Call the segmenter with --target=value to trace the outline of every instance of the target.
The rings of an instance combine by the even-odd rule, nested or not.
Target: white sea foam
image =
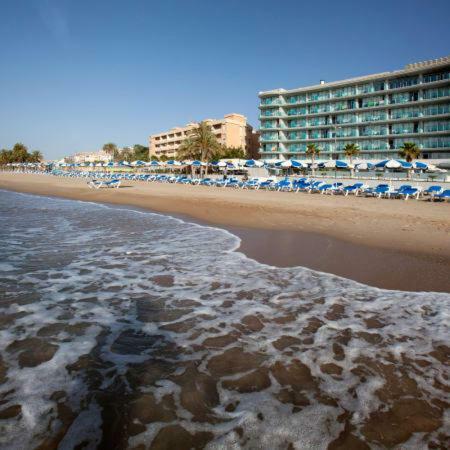
[[[325,448],[345,427],[337,418],[347,411],[356,437],[365,441],[364,428],[375,411],[388,410],[397,399],[394,392],[389,403],[380,398],[379,390],[391,383],[386,372],[392,368],[400,380],[407,372],[425,401],[449,399],[441,385],[448,385],[446,367],[435,352],[448,343],[450,295],[438,293],[409,293],[371,288],[352,281],[302,268],[278,268],[260,264],[235,251],[241,245],[237,237],[226,231],[190,223],[163,215],[101,205],[0,192],[0,234],[5,246],[0,266],[2,303],[0,312],[11,318],[0,327],[0,351],[7,369],[7,381],[0,385],[0,397],[6,399],[0,410],[20,404],[22,414],[0,422],[0,448],[31,448],[42,442],[43,436],[56,434],[58,391],[75,414],[60,444],[62,448],[71,448],[86,439],[92,448],[102,439],[102,396],[114,394],[119,384],[133,400],[141,394],[153,394],[158,403],[168,396],[174,400],[176,421],[143,423],[134,417],[131,422],[145,426],[145,430],[127,439],[129,445],[149,444],[165,425],[178,423],[190,433],[208,432],[214,435],[207,448],[286,448],[289,442],[294,448]],[[199,421],[183,394],[187,381],[179,381],[189,366],[210,378],[210,363],[236,346],[249,355],[262,355],[259,366],[267,370],[271,385],[257,391],[240,393],[222,385],[252,373],[255,367],[213,375],[220,401],[205,408],[219,421]],[[280,392],[290,386],[273,370],[277,363],[285,367],[301,363],[310,372],[312,387],[300,389],[307,403],[293,412],[292,403],[279,401]],[[31,367],[23,367],[23,349],[18,342],[33,338],[32,346],[41,341],[58,347],[51,359]],[[132,385],[133,371],[152,360],[165,360],[158,378]],[[448,416],[442,415],[442,425],[427,433],[415,433],[402,446],[419,448],[434,439],[448,426]],[[204,341],[235,336],[229,342],[204,346]],[[250,331],[244,319],[250,316],[261,323]],[[381,445],[372,439],[370,446],[377,449]],[[244,430],[244,439],[236,431],[237,426]],[[236,404],[234,411],[224,409],[229,404]],[[152,370],[137,373],[145,378]],[[281,340],[291,338],[284,349]],[[409,398],[410,390],[397,398]]]

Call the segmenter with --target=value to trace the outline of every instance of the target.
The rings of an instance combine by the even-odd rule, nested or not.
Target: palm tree
[[[38,150],[36,150],[32,152],[30,156],[30,161],[33,162],[38,163],[42,162],[43,158],[43,157],[42,153]]]
[[[420,155],[421,151],[419,147],[415,143],[411,142],[404,142],[398,153],[398,155],[402,158],[404,158],[407,162],[411,163],[414,159],[417,159]],[[408,170],[408,180],[411,176],[411,170]]]
[[[344,153],[346,157],[348,157],[350,163],[351,169],[351,176],[353,177],[354,172],[353,165],[353,157],[359,154],[360,152],[358,145],[353,143],[350,143],[345,145],[344,149]]]
[[[103,151],[109,155],[110,157],[110,159],[115,159],[113,158],[117,157],[118,151],[117,145],[113,143],[110,142],[103,145]]]
[[[312,165],[312,175],[315,176],[315,166],[314,168],[315,162],[315,157],[319,155],[321,150],[320,149],[316,144],[308,144],[307,147],[306,151],[306,155],[311,157]]]
[[[178,149],[177,156],[180,159],[197,159],[203,162],[208,163],[211,158],[221,149],[221,146],[215,135],[213,134],[211,126],[202,120],[196,127],[191,130],[187,138]],[[208,172],[208,167],[206,164],[206,175]]]

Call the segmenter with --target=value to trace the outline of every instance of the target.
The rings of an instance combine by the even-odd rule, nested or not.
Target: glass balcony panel
[[[389,89],[396,89],[415,85],[419,83],[418,77],[403,77],[405,78],[400,78],[394,79],[389,81]]]
[[[449,131],[450,129],[450,121],[439,121],[437,122],[425,122],[424,127],[424,131],[426,132],[430,132]]]
[[[265,98],[262,98],[261,100],[261,104],[264,105],[277,105],[281,104],[279,97],[269,97]]]
[[[410,123],[404,123],[400,124],[396,124],[392,125],[392,134],[407,134],[414,133],[414,124]]]
[[[445,88],[429,89],[425,90],[423,94],[423,98],[426,99],[430,99],[439,98],[443,97],[450,96],[450,87],[443,87]]]
[[[450,112],[450,104],[442,104],[438,105],[431,105],[424,108],[423,113],[424,116],[428,116],[445,114],[449,114]]]
[[[439,81],[446,80],[450,79],[450,72],[442,72],[438,73],[426,74],[423,77],[423,82],[426,83],[436,82]]]
[[[371,97],[362,99],[362,107],[365,108],[370,107],[374,107],[379,106],[384,104],[384,97],[380,96],[375,96],[377,97]]]
[[[410,118],[415,117],[420,117],[420,109],[418,108],[403,108],[399,109],[393,109],[391,113],[391,118],[394,119]]]
[[[341,115],[337,115],[336,119],[336,123],[339,124],[356,123],[358,120],[358,116],[354,114],[343,114]]]

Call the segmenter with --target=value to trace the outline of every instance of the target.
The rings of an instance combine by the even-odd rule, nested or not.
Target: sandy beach
[[[200,222],[228,229],[242,238],[241,251],[260,262],[280,266],[292,266],[299,265],[353,279],[373,286],[391,289],[419,291],[450,291],[450,204],[436,204],[425,201],[409,201],[286,193],[227,189],[209,187],[137,182],[127,182],[119,189],[89,190],[85,180],[30,174],[0,173],[0,188],[43,195],[137,207],[184,217]]]

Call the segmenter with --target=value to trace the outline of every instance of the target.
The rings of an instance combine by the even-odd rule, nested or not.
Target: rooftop
[[[332,87],[338,87],[342,85],[346,85],[361,82],[365,82],[380,78],[411,74],[423,72],[426,69],[435,69],[443,66],[450,65],[450,55],[441,58],[408,64],[402,69],[389,72],[385,72],[369,75],[357,77],[331,82],[322,82],[316,85],[314,85],[287,90],[283,88],[280,88],[268,91],[263,91],[259,92],[259,96],[261,97],[270,95],[294,93],[313,90],[311,89],[322,90]]]

